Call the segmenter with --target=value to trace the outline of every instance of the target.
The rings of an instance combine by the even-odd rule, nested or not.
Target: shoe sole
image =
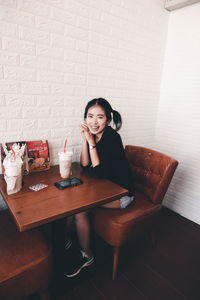
[[[92,259],[81,266],[76,272],[72,274],[68,274],[64,273],[65,276],[70,278],[75,276],[79,274],[82,269],[86,267],[91,265],[94,261],[94,258],[92,258]]]

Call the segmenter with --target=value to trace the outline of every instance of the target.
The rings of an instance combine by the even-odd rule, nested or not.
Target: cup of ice
[[[68,179],[70,177],[72,165],[72,160],[73,152],[68,150],[69,151],[61,151],[58,153],[59,159],[59,166],[60,176],[63,178]]]
[[[3,164],[5,170],[4,174],[4,178],[7,184],[7,194],[9,195],[15,193],[16,193],[21,190],[22,186],[22,168],[23,162],[21,156],[23,155],[25,146],[20,147],[20,146],[16,144],[17,145],[14,144],[9,152],[5,147],[4,151],[6,155],[4,159]]]

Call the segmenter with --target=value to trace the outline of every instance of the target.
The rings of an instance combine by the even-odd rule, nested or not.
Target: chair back
[[[127,145],[125,148],[125,153],[131,169],[133,180],[134,188],[145,195],[151,202],[156,204],[161,203],[167,190],[174,173],[178,165],[178,161],[168,156],[157,151],[142,147],[136,146]]]

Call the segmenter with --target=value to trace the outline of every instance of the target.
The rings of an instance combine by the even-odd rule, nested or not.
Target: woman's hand
[[[91,161],[93,167],[94,167],[100,164],[99,155],[98,157],[97,149],[95,148],[89,149],[90,155],[90,159],[89,156],[87,144],[87,143],[91,146],[95,146],[96,143],[95,142],[94,135],[90,132],[89,128],[86,123],[83,123],[80,127],[80,131],[83,137],[83,141],[82,148],[81,156],[80,160],[82,165],[84,166],[88,166]]]
[[[95,143],[93,134],[91,133],[87,125],[85,124],[87,123],[83,123],[82,125],[81,123],[80,129],[81,135],[82,133],[83,138],[85,138],[90,145],[94,145]]]
[[[80,125],[80,133],[81,133],[84,138],[85,136],[84,132],[87,130],[87,125],[84,123]]]

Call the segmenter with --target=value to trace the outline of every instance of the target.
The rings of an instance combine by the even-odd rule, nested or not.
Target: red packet
[[[49,150],[48,141],[46,140],[40,140],[36,141],[28,141],[26,142],[27,148],[27,154],[28,162],[29,172],[35,172],[42,171],[50,169],[50,161]]]

